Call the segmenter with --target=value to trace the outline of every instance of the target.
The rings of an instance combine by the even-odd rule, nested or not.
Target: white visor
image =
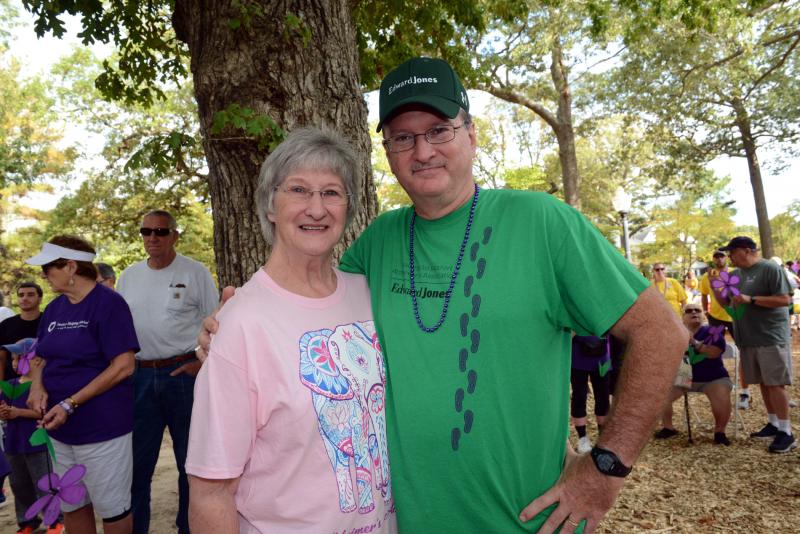
[[[32,265],[44,265],[59,259],[69,259],[77,261],[85,261],[92,262],[96,255],[93,253],[71,249],[48,243],[44,243],[40,253],[26,260],[26,263]]]

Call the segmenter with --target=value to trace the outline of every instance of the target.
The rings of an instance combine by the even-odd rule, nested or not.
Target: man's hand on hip
[[[202,365],[202,361],[197,360],[191,361],[182,365],[170,373],[170,376],[177,376],[184,373],[190,376],[195,377],[198,373]]]
[[[557,507],[539,530],[539,534],[549,534],[557,531],[560,525],[562,533],[573,533],[582,520],[586,521],[584,532],[588,534],[593,532],[606,513],[611,507],[624,483],[624,479],[605,475],[599,472],[590,456],[586,454],[576,458],[568,456],[564,469],[558,482],[545,493],[530,503],[520,514],[520,520],[525,523],[550,506],[557,503]]]

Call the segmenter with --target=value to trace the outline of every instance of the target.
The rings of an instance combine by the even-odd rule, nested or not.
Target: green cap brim
[[[461,107],[456,103],[449,99],[434,95],[414,95],[398,102],[390,108],[380,120],[378,124],[376,132],[380,132],[385,122],[393,117],[403,107],[416,104],[428,107],[451,119],[457,116]]]

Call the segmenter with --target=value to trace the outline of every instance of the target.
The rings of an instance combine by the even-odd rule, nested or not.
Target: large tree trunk
[[[741,100],[737,98],[732,101],[736,116],[736,124],[740,133],[748,165],[748,170],[753,191],[760,237],[761,252],[763,257],[768,258],[774,256],[771,227],[768,215],[764,190],[757,153],[757,147],[752,135],[750,117]]]
[[[269,252],[261,233],[254,205],[254,193],[260,166],[267,154],[247,132],[230,128],[218,133],[211,132],[215,115],[233,104],[254,110],[257,115],[268,116],[286,132],[303,125],[327,126],[338,131],[353,144],[360,157],[358,173],[362,178],[361,207],[337,252],[341,252],[378,212],[370,164],[370,142],[367,130],[367,109],[359,88],[359,69],[353,22],[347,0],[298,0],[245,2],[176,0],[173,24],[179,38],[188,44],[205,153],[208,161],[218,279],[220,285],[240,285],[265,262]],[[235,29],[231,28],[234,19],[242,24]],[[254,13],[253,6],[263,9],[263,14]]]
[[[580,181],[575,144],[575,136],[572,122],[571,107],[572,102],[571,93],[566,70],[563,61],[563,52],[560,43],[556,37],[551,52],[551,75],[558,97],[557,124],[554,129],[558,142],[565,201],[577,209],[581,208],[579,195]]]

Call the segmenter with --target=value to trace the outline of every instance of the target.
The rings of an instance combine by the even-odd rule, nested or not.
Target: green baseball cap
[[[408,60],[390,72],[383,80],[380,88],[378,133],[382,128],[383,124],[400,107],[411,104],[418,104],[430,107],[449,118],[456,118],[460,108],[469,111],[469,102],[467,94],[458,76],[449,64],[441,59],[419,57]]]

